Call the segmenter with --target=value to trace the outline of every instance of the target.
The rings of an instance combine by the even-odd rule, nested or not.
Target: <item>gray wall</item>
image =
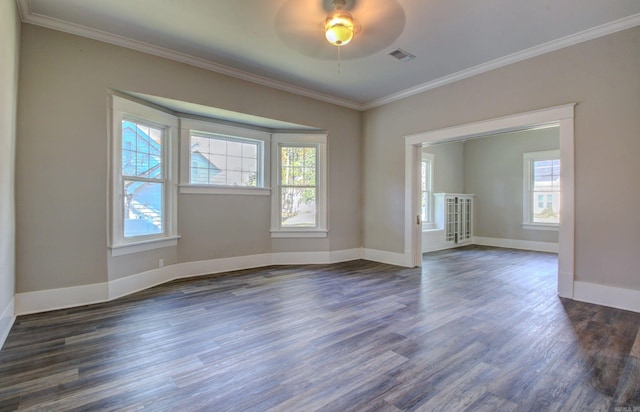
[[[452,142],[450,143],[438,144],[424,147],[422,152],[430,153],[435,156],[433,168],[433,193],[464,193],[464,174],[465,170],[464,159],[464,142]]]
[[[551,128],[502,134],[464,141],[431,145],[423,148],[423,152],[434,154],[434,192],[463,193],[475,194],[474,215],[474,235],[481,237],[558,243],[558,231],[523,230],[522,226],[523,190],[523,163],[522,154],[528,152],[559,149],[559,127]]]
[[[558,243],[558,232],[545,230],[526,230],[522,229],[523,215],[523,153],[538,151],[559,149],[559,127],[510,133],[469,140],[464,143],[464,193],[474,193],[474,235],[481,237]]]
[[[404,252],[404,136],[426,131],[575,102],[575,217],[575,280],[640,290],[640,256],[638,252],[640,235],[640,214],[634,212],[634,205],[640,204],[640,192],[636,190],[640,167],[637,156],[640,151],[640,116],[638,105],[640,97],[640,27],[631,29],[582,43],[453,83],[367,111],[363,118],[364,154],[364,247],[399,253]]]
[[[15,218],[14,195],[14,170],[16,131],[16,113],[20,35],[20,22],[15,1],[11,0],[0,0],[0,7],[0,315],[4,312],[12,300],[14,295],[15,255]],[[3,319],[0,319],[0,334],[4,328]],[[14,314],[8,313],[9,317]]]
[[[159,258],[165,259],[165,264],[283,251],[324,251],[360,248],[362,232],[359,216],[361,209],[361,113],[127,49],[35,26],[23,24],[18,108],[17,187],[17,293],[98,283],[155,268]],[[180,195],[178,200],[179,246],[113,258],[108,258],[107,239],[107,95],[110,88],[160,96],[328,130],[328,213],[329,237],[325,239],[271,239],[269,231],[269,198],[264,196]]]

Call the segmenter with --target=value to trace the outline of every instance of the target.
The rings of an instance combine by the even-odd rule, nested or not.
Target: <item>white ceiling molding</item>
[[[204,59],[199,58],[162,47],[121,36],[34,13],[31,9],[30,0],[17,0],[19,11],[23,22],[80,36],[127,48],[149,54],[187,64],[221,74],[298,95],[356,110],[363,111],[377,107],[442,86],[534,57],[580,43],[640,25],[640,13],[636,14],[571,35],[552,41],[451,74],[369,102],[361,103],[340,98],[233,68]]]
[[[322,93],[268,78],[203,59],[151,44],[95,29],[31,12],[30,0],[17,0],[20,14],[23,22],[63,32],[111,44],[187,64],[221,74],[298,95],[356,110],[363,110],[363,105],[358,103],[328,95]]]
[[[367,110],[436,88],[521,61],[580,43],[640,25],[640,13],[610,23],[599,26],[549,42],[500,58],[469,68],[414,87],[382,98],[371,101],[363,105],[363,110]]]

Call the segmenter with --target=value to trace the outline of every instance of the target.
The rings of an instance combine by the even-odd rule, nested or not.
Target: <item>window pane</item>
[[[257,145],[244,143],[242,146],[242,154],[243,158],[249,158],[256,159],[257,157]]]
[[[226,172],[226,183],[227,185],[236,186],[241,186],[242,184],[242,175],[241,171],[234,171],[230,170]]]
[[[242,175],[242,180],[243,186],[256,187],[257,185],[257,178],[256,173],[252,172],[243,172]]]
[[[191,170],[191,175],[190,179],[191,183],[198,184],[208,184],[209,182],[209,169],[205,168],[196,167],[192,167]]]
[[[141,181],[125,180],[124,185],[125,196],[124,197],[124,236],[129,237],[142,236],[163,233],[163,183]]]
[[[162,142],[163,130],[159,128],[143,125],[127,120],[122,120],[122,175],[158,179],[162,179],[163,174],[162,167]]]
[[[287,187],[282,189],[281,195],[281,211],[282,227],[317,227],[316,212],[316,188],[305,188]]]
[[[247,142],[226,137],[199,135],[192,135],[191,141],[192,170],[190,184],[207,184],[231,186],[245,186],[256,187],[258,179],[258,156],[260,143]],[[196,161],[199,168],[208,170],[208,174],[194,172],[193,168]]]
[[[227,155],[230,156],[242,156],[242,143],[237,142],[233,141],[227,141]]]
[[[532,162],[532,200],[532,215],[532,222],[537,223],[559,223],[560,185],[560,159],[549,159],[547,160],[537,160]]]
[[[210,142],[210,153],[213,154],[219,154],[226,155],[227,153],[227,149],[226,151],[227,144],[226,140],[219,139],[207,138]]]
[[[316,162],[317,152],[315,147],[281,147],[281,180],[283,185],[294,186],[314,186],[317,184],[316,179]]]

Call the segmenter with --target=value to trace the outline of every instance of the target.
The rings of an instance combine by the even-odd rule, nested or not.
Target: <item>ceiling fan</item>
[[[306,56],[326,60],[334,60],[336,56],[335,46],[340,47],[342,59],[346,60],[367,56],[388,48],[401,34],[405,24],[405,12],[397,0],[319,0],[311,1],[287,0],[277,13],[275,21],[276,32],[284,44]]]

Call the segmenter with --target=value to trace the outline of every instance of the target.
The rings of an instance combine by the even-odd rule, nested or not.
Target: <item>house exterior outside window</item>
[[[199,120],[181,119],[181,164],[180,193],[269,195],[270,174],[269,176],[270,158],[269,154],[271,134],[263,131]]]
[[[272,181],[274,185],[272,193],[272,212],[271,233],[272,237],[327,237],[326,194],[326,134],[274,134],[272,141],[273,148],[272,155]]]
[[[117,96],[111,96],[111,113],[112,117],[110,137],[111,142],[110,159],[111,166],[110,185],[110,220],[109,245],[113,256],[177,244],[176,190],[177,170],[176,158],[178,118],[169,114]]]

